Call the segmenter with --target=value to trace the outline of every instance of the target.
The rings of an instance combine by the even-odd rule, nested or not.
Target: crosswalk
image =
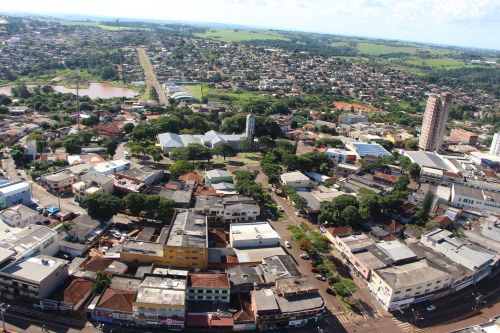
[[[415,332],[416,330],[416,328],[414,326],[407,322],[403,322],[398,320],[397,318],[391,317],[390,319],[401,331],[403,333]]]

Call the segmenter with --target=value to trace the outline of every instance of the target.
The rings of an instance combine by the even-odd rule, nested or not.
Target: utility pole
[[[413,325],[412,331],[414,331],[416,326],[416,321],[420,319],[423,319],[423,317],[419,317],[420,315],[420,313],[413,308],[411,308],[411,310],[413,314],[412,327]]]
[[[479,304],[482,303],[486,303],[486,301],[484,301],[480,300],[484,297],[481,293],[472,293],[472,294],[475,298],[475,303],[473,309],[474,313],[477,309]]]
[[[2,323],[2,332],[5,333],[7,332],[5,322],[5,313],[10,306],[11,305],[6,305],[5,303],[1,303],[0,306],[0,311]]]

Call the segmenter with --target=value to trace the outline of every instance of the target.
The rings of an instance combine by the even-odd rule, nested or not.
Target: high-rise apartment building
[[[442,144],[449,112],[451,98],[451,94],[447,93],[443,93],[440,95],[433,95],[429,96],[424,115],[419,143],[419,149],[427,151],[439,151]]]
[[[493,139],[490,148],[489,153],[494,156],[500,156],[500,132],[497,132],[493,137]]]

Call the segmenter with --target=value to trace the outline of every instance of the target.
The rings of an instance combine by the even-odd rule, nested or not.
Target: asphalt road
[[[165,91],[160,84],[157,78],[153,67],[145,49],[143,48],[137,48],[138,55],[140,63],[143,69],[145,75],[145,81],[148,88],[153,88],[157,91],[158,97],[160,104],[165,105],[163,106],[168,106],[169,104]]]

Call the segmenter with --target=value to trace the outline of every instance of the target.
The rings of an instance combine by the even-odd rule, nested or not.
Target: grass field
[[[96,27],[100,28],[104,30],[116,31],[127,30],[142,30],[145,28],[133,27],[119,26],[115,26],[105,25],[97,22],[85,21],[70,21],[51,19],[39,19],[40,21],[51,22],[59,23],[59,24],[67,26],[83,26]]]
[[[413,45],[395,44],[391,44],[364,42],[360,42],[357,44],[357,48],[362,54],[369,55],[381,55],[393,53],[403,52],[411,54],[415,54],[419,51],[428,51],[434,54],[445,54],[449,53],[449,51],[431,47],[418,45]]]
[[[209,30],[203,33],[196,33],[195,36],[203,38],[209,38],[214,39],[225,42],[234,42],[254,40],[265,40],[272,39],[283,40],[287,39],[282,35],[278,33],[272,31],[260,30],[238,30]]]
[[[275,98],[271,96],[257,92],[245,91],[240,92],[224,91],[209,88],[207,84],[203,84],[203,96],[208,98],[208,100],[213,102],[217,101],[224,102],[232,106],[240,106],[247,102],[251,101],[260,100],[269,100]],[[194,85],[178,85],[193,95],[199,100],[203,99],[202,98],[201,84]]]
[[[466,63],[462,60],[449,58],[442,58],[420,59],[417,58],[413,59],[408,59],[403,62],[414,65],[428,66],[433,68],[446,69],[453,69],[465,67],[478,67],[480,66],[471,65]]]

